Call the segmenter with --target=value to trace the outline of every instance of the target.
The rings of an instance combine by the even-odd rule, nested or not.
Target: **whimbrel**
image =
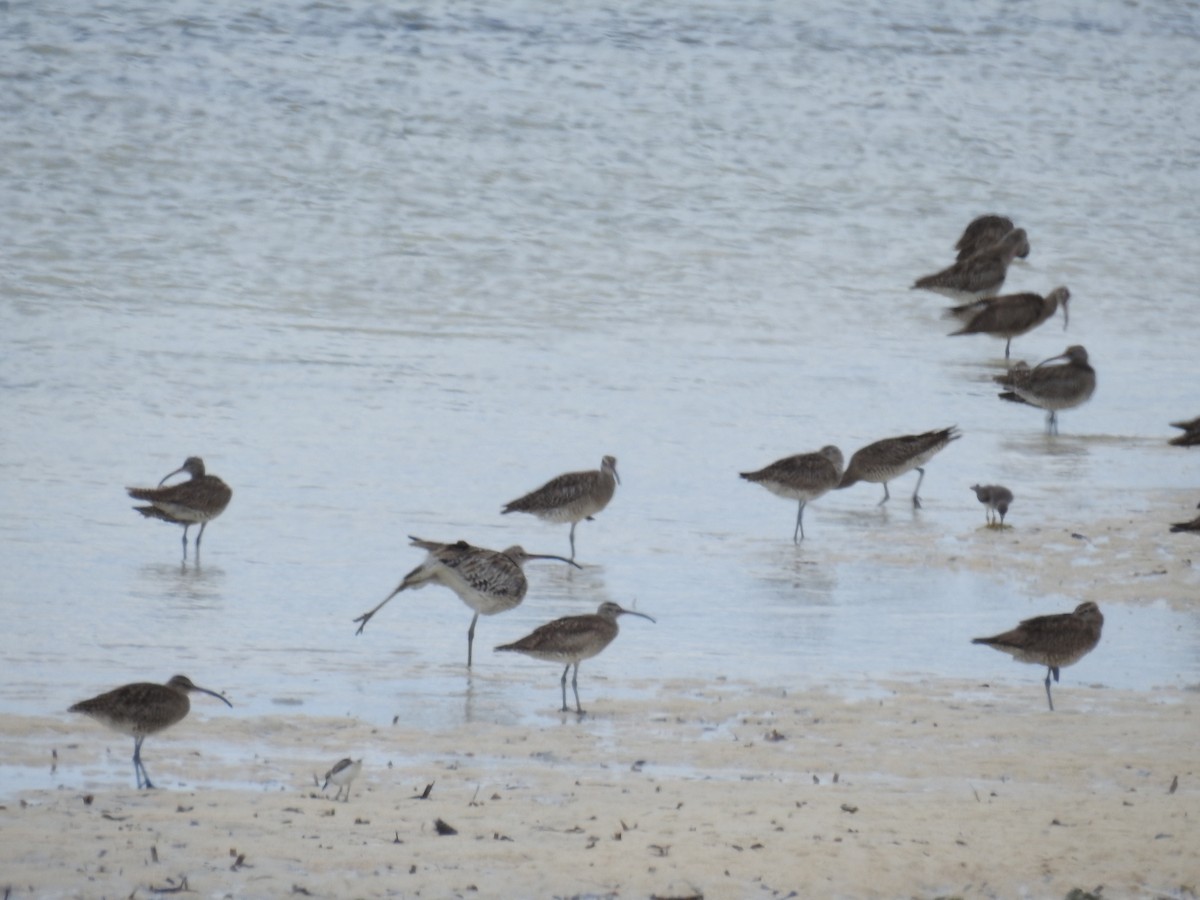
[[[992,336],[1006,339],[1005,358],[1009,358],[1012,338],[1029,332],[1053,316],[1061,304],[1065,331],[1069,322],[1068,304],[1071,292],[1064,285],[1054,289],[1044,297],[1035,293],[1022,293],[982,299],[949,309],[947,314],[966,322],[960,330],[952,332],[950,336],[984,333]]]
[[[138,788],[154,788],[141,760],[140,751],[145,737],[163,730],[183,719],[190,711],[189,692],[196,691],[208,694],[231,706],[230,702],[220,694],[193,684],[185,675],[175,675],[165,685],[154,683],[138,683],[128,684],[71,706],[68,711],[87,715],[114,731],[133,737],[135,741],[133,759]]]
[[[814,500],[836,487],[841,478],[844,462],[842,453],[836,446],[827,445],[817,452],[790,456],[779,460],[757,471],[740,473],[741,477],[751,482],[761,484],[770,492],[786,499],[797,500],[799,505],[793,539],[803,539],[802,517],[807,502]]]
[[[1175,523],[1171,525],[1171,532],[1175,533],[1182,532],[1187,532],[1200,533],[1200,515],[1195,518],[1187,522]],[[1200,510],[1200,504],[1196,507]]]
[[[542,625],[525,637],[513,643],[497,646],[495,651],[516,651],[538,659],[565,664],[561,681],[562,693],[562,711],[567,712],[566,690],[567,676],[573,664],[574,672],[571,682],[576,702],[576,713],[583,714],[578,695],[577,681],[579,662],[597,655],[614,640],[618,633],[617,617],[626,614],[636,615],[654,622],[653,618],[645,614],[625,609],[613,601],[600,604],[596,614],[564,617]]]
[[[863,447],[855,453],[836,487],[842,489],[861,481],[883,484],[885,492],[879,506],[890,500],[888,482],[913,469],[920,473],[912,498],[913,506],[920,509],[919,490],[925,473],[923,465],[951,442],[962,436],[955,426],[946,429],[930,431],[925,433],[886,438]]]
[[[1014,229],[1014,224],[1010,218],[994,215],[984,215],[978,217],[969,224],[955,245],[958,261],[964,260],[979,251],[993,246]],[[1026,258],[1030,250],[1027,239],[1024,245],[1016,254],[1022,258]]]
[[[1011,389],[998,395],[1004,400],[1031,405],[1048,411],[1046,422],[1046,434],[1058,434],[1057,411],[1076,407],[1087,401],[1092,395],[1096,386],[1096,373],[1089,364],[1087,350],[1081,345],[1072,345],[1061,354],[1043,361],[1033,368],[1019,363],[1003,375],[994,376],[994,381]],[[1065,359],[1064,364],[1048,365],[1058,359]]]
[[[601,469],[567,473],[554,478],[542,486],[505,505],[501,513],[523,512],[532,514],[544,520],[556,523],[570,522],[571,560],[575,557],[574,535],[577,522],[590,519],[609,504],[619,481],[614,457],[606,455],[602,458]]]
[[[918,279],[911,287],[930,290],[954,298],[975,299],[996,294],[1003,285],[1009,265],[1027,243],[1027,237],[1024,229],[1014,229],[993,246],[985,248],[941,271]]]
[[[980,485],[976,484],[971,487],[980,502],[985,505],[985,515],[989,526],[995,526],[997,513],[999,517],[998,525],[1002,528],[1005,515],[1014,498],[1011,490],[999,485]]]
[[[1195,419],[1170,423],[1172,427],[1183,430],[1183,434],[1176,436],[1169,441],[1169,445],[1180,446],[1195,446],[1200,445],[1200,416]]]
[[[407,589],[419,589],[430,583],[440,584],[451,589],[474,613],[468,632],[468,669],[472,664],[473,641],[476,623],[480,615],[490,616],[515,608],[524,600],[528,585],[522,566],[530,559],[555,559],[580,568],[572,561],[560,556],[528,553],[518,545],[499,551],[475,547],[464,541],[449,544],[427,541],[411,536],[412,545],[428,551],[426,559],[406,575],[398,587],[373,609],[355,619],[360,625],[355,634],[360,634],[373,616],[398,593]]]
[[[125,488],[131,498],[146,501],[151,505],[133,507],[145,517],[155,518],[184,527],[182,542],[184,560],[187,556],[187,533],[190,525],[200,523],[200,530],[194,543],[198,559],[201,540],[207,523],[221,514],[230,501],[233,492],[219,477],[206,473],[203,460],[198,457],[188,457],[180,468],[166,475],[155,488]],[[192,477],[187,481],[164,487],[164,481],[181,472],[186,472]]]
[[[362,770],[363,759],[353,760],[349,758],[342,758],[325,774],[325,781],[320,790],[325,791],[331,783],[338,787],[334,800],[338,800],[345,789],[345,797],[343,802],[348,802],[350,795],[350,785]]]
[[[1073,612],[1040,616],[1024,620],[1013,630],[991,637],[974,639],[973,643],[988,645],[1011,655],[1017,661],[1048,666],[1045,687],[1050,710],[1054,711],[1051,693],[1051,676],[1056,683],[1059,679],[1059,669],[1076,662],[1096,647],[1100,639],[1104,618],[1095,602],[1088,601],[1078,605]]]

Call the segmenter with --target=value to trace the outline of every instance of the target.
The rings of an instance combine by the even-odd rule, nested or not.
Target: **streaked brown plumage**
[[[596,656],[614,640],[618,633],[617,617],[628,614],[654,621],[650,616],[624,608],[613,602],[601,603],[595,614],[564,617],[542,625],[525,637],[513,643],[497,646],[494,650],[519,652],[537,659],[566,664],[561,678],[562,696],[562,711],[567,713],[566,689],[567,675],[573,664],[574,673],[571,681],[576,702],[576,713],[582,714],[577,685],[578,668],[581,661]]]
[[[1169,441],[1169,445],[1180,446],[1195,446],[1200,445],[1200,417],[1191,420],[1170,423],[1172,427],[1181,429],[1184,433],[1173,438]]]
[[[570,522],[571,560],[575,557],[574,533],[579,521],[591,518],[606,507],[612,498],[619,480],[616,469],[616,458],[607,455],[602,458],[601,469],[567,473],[554,478],[542,486],[506,504],[502,510],[502,514],[517,512],[531,513],[541,519],[556,523]]]
[[[411,545],[428,551],[426,559],[406,575],[398,587],[374,608],[352,621],[361,623],[355,634],[360,634],[373,616],[396,595],[407,589],[418,589],[432,583],[449,587],[474,613],[468,632],[468,669],[472,664],[473,639],[479,615],[491,616],[514,608],[522,602],[527,592],[528,583],[522,567],[530,559],[552,559],[578,566],[570,560],[559,556],[527,553],[520,545],[497,551],[473,546],[464,541],[449,544],[427,541],[410,536]]]
[[[218,476],[206,474],[204,462],[200,457],[188,457],[180,468],[166,475],[155,488],[125,488],[131,498],[146,501],[151,505],[133,508],[145,517],[158,519],[183,526],[183,557],[187,557],[187,533],[190,526],[197,523],[201,526],[195,542],[196,553],[198,558],[201,540],[207,523],[222,513],[232,498],[232,490]],[[190,480],[164,487],[163,483],[180,472],[188,472]]]
[[[989,645],[1013,656],[1017,661],[1048,666],[1045,686],[1049,707],[1053,711],[1050,682],[1059,680],[1059,668],[1075,663],[1096,647],[1100,639],[1104,619],[1096,603],[1088,601],[1078,605],[1072,613],[1046,615],[1024,620],[1013,630],[991,637],[974,639],[972,643]]]
[[[968,225],[955,245],[958,261],[964,260],[980,250],[986,249],[998,243],[1005,235],[1014,230],[1014,224],[1010,218],[994,215],[983,215],[975,219]],[[1027,239],[1024,245],[1017,255],[1023,258],[1027,256],[1030,250]]]
[[[1003,527],[1004,518],[1014,498],[1011,490],[999,485],[980,485],[976,484],[971,487],[980,502],[985,505],[985,515],[989,526],[996,525],[996,513],[999,517],[998,527]]]
[[[1077,407],[1091,398],[1096,386],[1096,373],[1089,363],[1087,350],[1082,345],[1072,345],[1061,354],[1043,361],[1032,369],[1020,362],[1005,374],[994,376],[994,381],[1011,389],[997,396],[1011,402],[1023,403],[1047,410],[1046,430],[1049,435],[1058,433],[1057,411]],[[1067,361],[1056,365],[1047,365],[1059,359]]]
[[[1015,228],[1013,221],[1007,217],[991,214],[978,216],[966,227],[955,245],[957,259],[961,260],[984,248],[994,244]]]
[[[135,741],[133,760],[138,788],[153,788],[140,757],[141,746],[145,737],[163,730],[183,719],[190,711],[189,692],[196,691],[208,694],[231,706],[230,702],[220,694],[195,685],[186,676],[176,675],[165,684],[147,683],[128,684],[71,706],[68,711],[87,715],[114,731],[134,737]]]
[[[920,508],[919,491],[924,475],[923,465],[951,442],[962,436],[954,425],[949,428],[912,435],[907,435],[883,439],[863,447],[853,455],[838,485],[838,489],[846,488],[860,481],[884,484],[885,494],[879,505],[887,502],[890,498],[888,482],[913,469],[917,470],[920,474],[912,499],[914,507]]]
[[[993,246],[985,248],[941,271],[918,279],[912,287],[934,291],[955,298],[972,299],[997,294],[1004,283],[1009,265],[1027,243],[1027,236],[1023,229],[1014,229]]]
[[[1065,331],[1069,320],[1068,303],[1070,299],[1070,292],[1064,285],[1049,292],[1045,297],[1031,292],[982,299],[949,309],[948,314],[965,322],[961,329],[950,334],[953,336],[982,333],[1006,339],[1005,358],[1009,358],[1012,338],[1029,332],[1050,318],[1061,305]]]
[[[827,445],[817,452],[790,456],[779,460],[757,471],[740,473],[740,477],[754,483],[758,483],[777,496],[799,501],[799,507],[793,539],[803,538],[802,516],[807,502],[818,498],[837,486],[842,475],[844,460],[840,449],[832,445]]]

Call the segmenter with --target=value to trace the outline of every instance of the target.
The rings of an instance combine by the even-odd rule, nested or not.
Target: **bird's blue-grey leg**
[[[576,703],[576,710],[577,714],[581,715],[585,714],[581,707],[578,691],[577,682],[579,664],[577,661],[574,666],[574,670],[572,678],[572,685]],[[564,699],[564,707],[565,705],[565,697]]]
[[[194,552],[197,559],[199,558],[200,546],[201,541],[207,522],[202,522],[201,525],[200,530],[194,543]]]
[[[143,787],[141,766],[140,763],[140,747],[142,739],[139,737],[135,739],[135,745],[132,759],[135,771],[136,786],[139,790]]]
[[[577,522],[572,522],[571,525],[569,536],[571,551],[570,559],[573,561],[575,556],[575,543],[574,538]]]
[[[472,619],[468,632],[468,668],[470,669],[472,665],[472,650],[476,624],[479,616],[479,612],[476,612]]]
[[[890,500],[890,495],[887,482],[884,482],[884,488],[885,492],[884,497],[877,506],[882,506]]]
[[[154,789],[140,756],[140,751],[145,735],[135,738],[135,747],[133,760],[135,767],[135,772],[138,777],[138,788]]]
[[[1051,694],[1051,677],[1053,676],[1055,681],[1057,681],[1059,672],[1057,667],[1049,667],[1045,681],[1045,685],[1050,712],[1054,710]]]
[[[924,477],[925,472],[923,468],[918,467],[919,477],[912,498],[914,508],[921,508],[921,504],[918,496],[920,487]]]
[[[800,500],[793,540],[797,543],[797,535],[799,535],[800,539],[803,539],[803,534],[802,519],[805,506],[805,500]]]
[[[564,669],[561,680],[562,698],[562,706],[561,711],[569,711],[566,701],[566,690],[567,676],[572,664],[568,663]]]
[[[183,553],[183,557],[186,561],[187,557],[187,533],[190,526],[190,523],[184,525],[184,530],[182,539]]]
[[[1005,357],[1007,361],[1010,357],[1011,338],[1008,338],[1006,344]]]

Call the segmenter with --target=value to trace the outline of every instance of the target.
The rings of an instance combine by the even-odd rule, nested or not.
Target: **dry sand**
[[[67,717],[0,717],[5,764],[40,766],[57,750],[59,768],[82,767],[89,790],[27,790],[5,799],[0,814],[0,885],[13,897],[146,897],[186,884],[186,896],[225,897],[1029,897],[1063,898],[1076,889],[1104,897],[1195,897],[1200,888],[1200,693],[1195,688],[1134,692],[1080,684],[1066,668],[1050,714],[1040,682],[1045,670],[1014,665],[1013,680],[1002,685],[930,680],[875,684],[869,694],[783,688],[719,679],[710,683],[663,681],[654,700],[609,700],[596,674],[589,683],[589,716],[547,714],[540,727],[470,723],[438,733],[303,716],[224,721],[200,712],[146,743],[145,757],[153,778],[181,787],[137,793],[131,779],[115,784],[105,752],[127,764],[132,742]],[[1066,564],[1055,546],[1082,545],[1063,528],[1031,529],[968,541],[964,552],[934,551],[918,564],[993,565],[1015,541],[1031,556],[1025,576],[1034,588],[1113,604],[1165,599],[1180,608],[1195,609],[1198,581],[1185,543],[1158,524],[1114,520],[1096,525],[1085,539],[1098,555],[1084,566]],[[313,777],[349,749],[367,760],[347,804],[315,790]],[[272,786],[227,790],[205,785],[240,784]],[[457,831],[439,835],[438,819]]]

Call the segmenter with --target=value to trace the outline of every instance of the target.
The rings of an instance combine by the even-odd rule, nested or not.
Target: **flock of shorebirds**
[[[411,537],[412,544],[427,555],[380,603],[355,619],[358,635],[382,608],[399,593],[437,583],[452,590],[474,613],[467,634],[467,667],[471,668],[477,619],[510,610],[521,604],[529,587],[522,568],[529,560],[555,560],[575,567],[575,526],[605,509],[620,483],[614,456],[604,456],[599,469],[566,473],[503,506],[501,513],[525,512],[554,523],[569,523],[570,557],[529,553],[518,545],[499,552],[462,542],[442,543]],[[967,301],[947,311],[964,324],[954,335],[983,333],[1006,339],[1005,358],[1009,358],[1012,339],[1041,325],[1062,307],[1065,328],[1070,294],[1066,287],[1055,288],[1044,297],[1030,293],[997,296],[1013,259],[1029,254],[1028,236],[1007,218],[988,215],[972,221],[959,240],[957,262],[940,272],[918,279],[914,285]],[[857,450],[847,464],[836,445],[785,458],[740,476],[798,504],[793,540],[802,541],[805,505],[832,490],[846,488],[861,481],[884,485],[883,504],[890,500],[889,482],[915,468],[920,474],[911,501],[917,508],[925,464],[961,434],[954,427],[882,439]],[[135,739],[133,759],[138,788],[153,787],[140,756],[143,739],[176,723],[189,713],[189,692],[206,693],[230,705],[227,699],[179,674],[165,684],[139,683],[126,685],[69,707]],[[1104,619],[1095,602],[1083,602],[1073,612],[1029,618],[1003,634],[973,640],[1011,654],[1017,660],[1048,667],[1044,687],[1052,711],[1051,680],[1058,681],[1060,668],[1075,663],[1099,644]],[[650,616],[605,601],[594,614],[570,616],[548,622],[521,639],[494,647],[565,666],[560,680],[563,712],[570,712],[565,687],[570,673],[576,713],[583,715],[577,684],[579,663],[602,652],[618,636],[618,617],[630,614],[654,621]],[[194,456],[151,488],[127,488],[130,496],[146,505],[134,507],[141,515],[183,526],[183,555],[186,562],[188,528],[200,525],[193,547],[197,561],[206,524],[224,512],[233,491]],[[1047,432],[1057,433],[1057,412],[1087,402],[1097,382],[1084,347],[1076,345],[1032,368],[1018,362],[995,380],[1008,389],[999,397],[1047,410]],[[1014,494],[1002,485],[972,485],[990,525],[1002,528]],[[347,793],[363,762],[346,758],[327,771],[323,788],[333,784]],[[1170,443],[1185,446],[1200,444],[1200,418],[1174,424],[1185,432]],[[1200,517],[1171,529],[1200,531]],[[167,480],[182,472],[190,479],[168,485]]]

